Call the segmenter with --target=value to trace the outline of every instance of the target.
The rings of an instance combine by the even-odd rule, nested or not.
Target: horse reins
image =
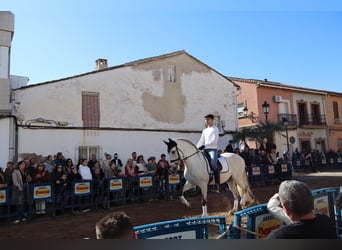
[[[177,145],[176,147],[176,150],[178,157],[177,159],[171,160],[169,161],[172,163],[178,161],[184,161],[197,154],[201,152],[201,150],[197,150],[197,151],[193,153],[188,156],[187,156],[182,159],[180,156],[179,150]],[[208,174],[210,174],[208,167],[208,164],[207,167]]]
[[[171,160],[170,159],[171,164],[173,162],[180,161],[184,161],[193,156],[199,153],[200,152],[202,151],[198,150],[197,151],[193,153],[188,156],[187,156],[182,159],[180,156],[178,146],[176,146],[176,150],[178,157],[177,159]]]

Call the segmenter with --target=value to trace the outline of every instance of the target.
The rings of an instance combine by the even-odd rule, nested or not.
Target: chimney
[[[94,62],[96,62],[96,70],[100,70],[105,69],[108,67],[107,63],[107,59],[100,59],[102,58],[98,59]]]

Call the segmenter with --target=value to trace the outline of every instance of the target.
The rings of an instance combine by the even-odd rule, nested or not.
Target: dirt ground
[[[28,222],[18,224],[0,223],[0,239],[78,239],[87,238],[94,239],[95,235],[94,224],[102,217],[111,211],[125,211],[131,218],[134,225],[135,226],[162,221],[193,217],[197,217],[201,216],[200,195],[187,197],[193,207],[188,208],[181,204],[178,199],[167,201],[157,201],[134,204],[129,204],[111,207],[110,209],[105,209],[93,210],[84,214],[73,215],[68,213],[54,218],[49,217],[43,218],[36,218]],[[312,190],[327,187],[338,187],[342,186],[342,169],[327,172],[315,173],[294,173],[293,179],[300,180],[306,182]],[[233,216],[228,216],[228,212],[232,207],[233,197],[229,190],[219,194],[208,192],[208,212],[211,216],[215,215],[226,216],[227,224],[233,221]],[[266,203],[271,196],[279,189],[277,184],[272,185],[252,187],[252,191],[260,203]]]

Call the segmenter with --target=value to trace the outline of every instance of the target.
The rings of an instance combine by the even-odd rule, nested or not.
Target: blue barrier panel
[[[341,235],[342,237],[342,209],[340,209],[336,208],[336,218],[338,230],[338,235]],[[342,193],[342,187],[341,185],[339,189],[340,193]]]
[[[278,178],[279,174],[279,169],[278,164],[269,164],[265,166],[266,183],[271,183],[275,182]]]
[[[44,214],[50,211],[53,217],[55,214],[54,191],[55,191],[53,187],[54,186],[49,183],[40,183],[38,184],[31,184],[29,187],[30,192],[30,196],[28,200],[29,202],[29,217],[33,214]]]
[[[110,207],[111,202],[120,202],[124,204],[126,203],[126,195],[125,197],[126,191],[126,185],[124,177],[118,177],[114,178],[109,178],[105,180],[104,195],[104,199],[103,197],[104,203],[104,207]]]
[[[256,186],[260,184],[263,185],[264,183],[264,166],[249,166],[248,169],[248,177],[249,181],[252,186]]]
[[[241,239],[241,229],[240,231],[241,225],[242,217],[246,217],[247,230],[246,239],[259,239],[263,238],[269,234],[273,230],[283,225],[283,222],[277,218],[267,210],[267,204],[262,204],[255,206],[241,210],[235,213],[234,216],[233,228],[234,228],[228,237],[232,239]]]
[[[88,209],[93,206],[93,192],[92,181],[88,180],[83,180],[85,181],[77,181],[72,183],[71,198],[71,204],[72,212],[75,212],[75,210],[81,210]],[[61,198],[64,199],[64,197]]]
[[[336,160],[336,163],[337,167],[342,167],[342,158],[340,157],[339,156]]]
[[[142,175],[138,176],[138,186],[139,188],[138,193],[140,200],[147,200],[152,199],[154,195],[153,191],[154,186],[153,184],[154,180],[153,175]]]
[[[10,208],[9,188],[5,188],[7,189],[0,189],[0,218],[9,218]]]
[[[218,225],[220,235],[226,231],[226,218],[223,216],[209,216],[207,217],[182,219],[169,221],[160,222],[133,227],[137,235],[138,239],[208,239],[208,224]]]
[[[241,238],[241,225],[242,217],[246,217],[247,230],[246,238],[251,239],[259,239],[263,238],[269,234],[273,230],[284,224],[283,222],[277,218],[267,210],[267,204],[263,204],[244,209],[239,211],[234,214],[234,218],[233,229],[232,228],[228,237],[234,239]],[[337,188],[321,188],[323,189],[313,190],[312,192],[314,199],[314,206],[315,210],[319,211],[326,214],[334,221],[336,220],[335,215],[335,206],[334,202],[336,198],[337,194]],[[336,213],[336,218],[341,218],[340,213]]]
[[[335,200],[338,192],[338,188],[324,188],[320,189],[314,190],[312,192],[314,199],[314,209],[329,216],[333,221],[336,221],[335,214]]]
[[[280,172],[279,176],[279,180],[281,181],[285,180],[292,179],[292,167],[290,163],[281,163],[279,167],[279,172]]]

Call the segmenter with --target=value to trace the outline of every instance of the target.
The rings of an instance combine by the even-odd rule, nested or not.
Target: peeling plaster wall
[[[198,134],[185,134],[181,137],[191,138],[195,143],[199,138],[200,132],[204,127],[204,114],[217,112],[225,122],[227,130],[236,130],[236,87],[224,77],[185,54],[153,60],[131,66],[120,67],[72,78],[16,90],[14,94],[15,101],[20,101],[16,112],[24,115],[23,125],[30,119],[41,118],[58,121],[68,121],[68,127],[82,127],[82,91],[99,92],[100,108],[100,127],[112,128],[139,129],[169,129],[183,131],[198,131]],[[139,151],[137,143],[141,142],[141,150],[158,145],[159,152],[165,152],[164,145],[160,143],[162,139],[160,135],[168,136],[173,133],[161,133],[154,141],[150,139],[150,132],[118,132],[98,131],[86,132],[73,130],[69,133],[63,130],[48,132],[20,128],[21,146],[19,152],[26,152],[32,149],[45,150],[46,144],[53,144],[49,150],[60,151],[56,149],[63,146],[66,151],[74,151],[78,145],[101,145],[105,149],[111,147],[120,149],[124,143],[132,151]],[[168,79],[168,65],[175,65],[176,81],[171,83]],[[43,143],[32,145],[31,141],[38,137]],[[117,140],[117,135],[126,135],[122,140]],[[223,139],[222,148],[226,145],[228,139]],[[56,152],[43,152],[49,154]],[[179,137],[180,133],[174,136]],[[69,144],[67,149],[65,144]]]

